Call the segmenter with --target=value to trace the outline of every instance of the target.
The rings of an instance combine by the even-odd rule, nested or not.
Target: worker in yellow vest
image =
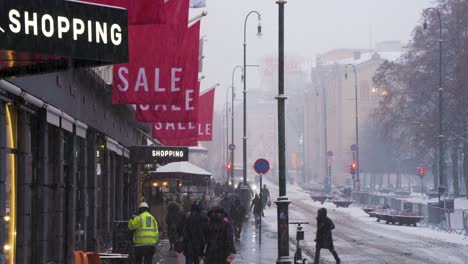
[[[129,220],[128,226],[129,230],[134,230],[134,235],[133,240],[136,263],[141,264],[144,259],[144,264],[152,264],[153,256],[156,250],[156,246],[159,240],[159,234],[158,225],[156,221],[149,211],[149,207],[146,202],[142,202],[139,206],[138,215]]]

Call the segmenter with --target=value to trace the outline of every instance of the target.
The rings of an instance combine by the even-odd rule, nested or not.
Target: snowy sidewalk
[[[259,245],[259,230],[255,228],[255,224],[252,216],[244,225],[240,241],[236,242],[237,255],[234,263],[239,264],[275,263],[277,259],[277,235],[273,233],[265,228],[265,221],[269,221],[269,219],[263,218],[262,221],[262,244]]]

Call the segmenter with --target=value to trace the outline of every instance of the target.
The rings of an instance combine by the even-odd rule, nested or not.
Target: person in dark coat
[[[207,217],[201,213],[198,203],[193,203],[190,212],[186,216],[184,221],[183,234],[183,240],[184,248],[183,252],[186,258],[186,264],[198,264],[204,255],[204,250],[206,242],[204,232],[208,221]]]
[[[170,247],[169,251],[171,251],[175,248],[174,245],[177,240],[181,234],[179,234],[177,229],[182,219],[182,215],[180,211],[181,210],[179,205],[174,202],[172,202],[168,204],[167,209],[167,213],[165,221],[167,225],[167,229],[169,241],[170,243]]]
[[[206,244],[204,264],[225,264],[230,263],[234,260],[236,252],[234,244],[233,233],[233,229],[226,217],[226,213],[222,207],[218,206],[209,210],[208,215],[209,221],[207,226],[205,235],[206,239]]]
[[[266,188],[266,184],[264,184],[262,190],[261,188],[261,193],[262,205],[264,211],[265,209],[267,204],[270,200],[270,193],[267,187]]]
[[[245,218],[245,209],[241,202],[240,198],[237,194],[236,196],[235,194],[232,207],[231,220],[234,230],[235,238],[236,240],[240,240],[240,235],[242,230],[242,226]]]
[[[250,209],[252,210],[252,206],[253,208],[253,213],[254,213],[256,225],[257,224],[259,223],[262,212],[262,204],[258,194],[255,194],[255,196],[251,203]]]
[[[317,229],[315,242],[316,242],[315,264],[319,264],[320,252],[321,249],[329,249],[335,259],[336,263],[339,264],[341,261],[337,253],[334,248],[332,235],[332,231],[335,227],[331,219],[327,217],[327,212],[325,208],[321,208],[318,210],[317,223]]]

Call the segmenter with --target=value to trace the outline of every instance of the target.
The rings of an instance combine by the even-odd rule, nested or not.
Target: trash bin
[[[445,199],[442,207],[448,209],[452,211],[454,210],[454,199]]]

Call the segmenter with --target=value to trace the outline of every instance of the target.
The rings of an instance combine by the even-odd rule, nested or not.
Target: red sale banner
[[[214,106],[215,86],[207,91],[200,95],[199,102],[199,109],[198,113],[199,113],[198,121],[199,125],[198,134],[198,141],[212,141],[213,116]]]
[[[184,139],[197,139],[197,141],[212,141],[214,103],[215,87],[213,87],[202,94],[199,99],[198,122],[157,122],[153,123],[153,132],[151,136],[161,142],[171,142],[174,146],[178,146],[177,140],[185,143]]]
[[[182,138],[180,139],[164,139],[160,141],[159,141],[162,145],[167,146],[198,146],[198,143],[197,138]]]
[[[199,93],[198,73],[199,57],[199,42],[200,22],[197,22],[189,28],[182,43],[178,45],[174,43],[175,46],[181,47],[179,56],[184,59],[183,64],[185,66],[179,68],[167,67],[163,67],[156,71],[159,73],[152,79],[156,81],[155,86],[159,86],[157,90],[151,91],[148,87],[148,91],[139,88],[131,89],[126,78],[119,78],[119,76],[115,76],[115,71],[125,73],[127,69],[121,66],[115,68],[114,75],[114,79],[118,79],[114,84],[114,93],[113,95],[114,103],[126,103],[141,102],[137,105],[136,120],[143,122],[160,122],[164,121],[177,122],[196,122],[198,118],[198,114],[197,110]],[[171,68],[171,73],[164,76],[161,75],[161,69]],[[160,83],[164,80],[170,83],[168,88],[162,88]],[[151,76],[144,75],[147,81],[151,83]],[[143,81],[135,80],[136,86],[140,85]],[[115,92],[115,85],[119,91]],[[139,70],[144,72],[144,68]],[[168,57],[164,55],[160,57]]]
[[[154,24],[162,24],[167,23],[165,10],[166,4],[164,4],[164,0],[82,0],[82,2],[87,2],[124,8],[128,10],[128,24],[131,25]],[[179,6],[183,6],[181,3],[186,1],[182,0]],[[170,12],[173,13],[173,8],[171,8]],[[172,17],[171,20],[175,20]]]

